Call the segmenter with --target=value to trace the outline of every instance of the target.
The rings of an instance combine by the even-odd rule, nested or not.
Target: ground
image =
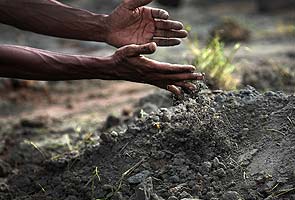
[[[205,44],[211,29],[224,18],[233,18],[249,30],[251,35],[248,41],[242,42],[242,49],[238,52],[234,61],[238,67],[234,75],[241,80],[240,91],[208,91],[202,83],[200,92],[176,98],[151,86],[126,82],[84,81],[73,81],[53,83],[16,83],[12,86],[8,80],[2,80],[0,93],[0,199],[65,199],[69,200],[82,199],[171,199],[206,199],[210,200],[223,199],[295,199],[295,140],[294,136],[295,130],[295,76],[294,21],[295,17],[293,12],[285,12],[262,14],[256,12],[253,1],[226,4],[221,3],[199,7],[191,6],[196,1],[189,1],[180,8],[170,10],[171,16],[191,25],[193,33],[197,33],[201,43]],[[56,51],[94,55],[108,55],[115,50],[105,45],[52,38],[24,32],[1,25],[1,43],[8,43],[32,46]],[[190,60],[191,56],[185,43],[179,47],[159,50],[152,58],[171,62],[184,63]],[[111,5],[106,8],[114,7],[116,1],[109,1]],[[228,49],[235,44],[227,44]]]

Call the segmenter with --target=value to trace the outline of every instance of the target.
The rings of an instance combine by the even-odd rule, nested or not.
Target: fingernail
[[[202,73],[193,73],[197,80],[203,80],[204,78],[204,74]]]
[[[187,67],[192,68],[189,70],[193,73],[196,69],[195,66],[188,65],[190,66]]]
[[[197,90],[197,86],[195,85],[193,85],[188,88],[192,91],[193,91]]]
[[[194,76],[204,76],[200,73],[193,73]]]

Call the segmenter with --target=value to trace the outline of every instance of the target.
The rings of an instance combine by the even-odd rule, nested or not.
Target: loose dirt
[[[203,90],[199,93],[186,95],[181,99],[174,99],[168,94],[155,94],[141,100],[136,111],[132,117],[121,119],[119,125],[102,132],[101,127],[88,138],[84,138],[84,146],[78,151],[73,151],[53,157],[49,150],[37,146],[27,141],[14,144],[0,163],[0,174],[1,178],[0,199],[24,199],[28,200],[37,199],[65,199],[69,200],[110,199],[134,199],[138,200],[157,199],[181,200],[196,199],[216,200],[243,199],[249,200],[276,199],[295,199],[295,96],[272,92],[260,93],[250,86],[236,92],[211,91]],[[53,132],[49,133],[50,128],[46,122],[40,127],[28,122],[22,123],[9,130],[16,132],[28,139],[42,128],[43,134],[59,134]],[[73,130],[62,130],[69,133]],[[96,144],[91,145],[90,140]]]

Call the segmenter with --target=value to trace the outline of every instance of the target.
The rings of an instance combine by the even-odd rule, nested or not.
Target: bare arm
[[[187,36],[186,31],[182,30],[183,26],[180,22],[168,20],[169,15],[165,10],[144,6],[154,0],[122,0],[122,3],[109,15],[96,14],[88,11],[71,7],[58,2],[54,0],[0,0],[0,23],[11,25],[21,29],[47,35],[72,39],[85,40],[101,42],[106,42],[112,46],[121,47],[130,44],[144,44],[150,42],[155,42],[160,46],[171,46],[180,44],[180,39]]]
[[[74,55],[66,55],[25,47],[6,45],[0,45],[0,77],[40,80],[67,80],[90,79],[119,80],[125,80],[135,82],[150,84],[170,91],[179,95],[181,92],[178,87],[188,90],[194,90],[194,85],[185,81],[190,80],[203,80],[203,75],[194,72],[195,68],[189,65],[177,65],[159,62],[146,58],[140,54],[152,54],[156,49],[156,43],[150,43],[143,45],[131,45],[118,49],[112,56],[106,57],[94,57]]]
[[[65,38],[83,40],[105,42],[106,26],[105,19],[106,15],[95,14],[88,11],[71,7],[58,2],[54,0],[0,0],[0,23],[14,26],[18,28],[42,34]]]
[[[111,70],[106,70],[111,63],[109,58],[103,58],[83,56],[76,56],[60,54],[27,47],[16,46],[6,45],[0,45],[0,77],[15,78],[37,80],[64,80],[87,79],[92,79],[96,78],[105,79],[112,79]]]

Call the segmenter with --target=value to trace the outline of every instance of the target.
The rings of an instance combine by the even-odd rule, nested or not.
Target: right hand
[[[121,80],[125,80],[135,82],[150,84],[169,91],[177,95],[181,95],[181,87],[185,91],[192,91],[196,89],[196,86],[193,84],[186,81],[191,80],[203,80],[204,76],[199,73],[195,73],[195,67],[190,65],[181,65],[165,63],[152,60],[145,57],[140,54],[153,54],[156,50],[156,43],[152,42],[147,44],[141,45],[131,45],[125,46],[117,50],[111,59],[114,63],[114,67],[112,67],[113,73],[111,73],[115,75],[114,79]]]

